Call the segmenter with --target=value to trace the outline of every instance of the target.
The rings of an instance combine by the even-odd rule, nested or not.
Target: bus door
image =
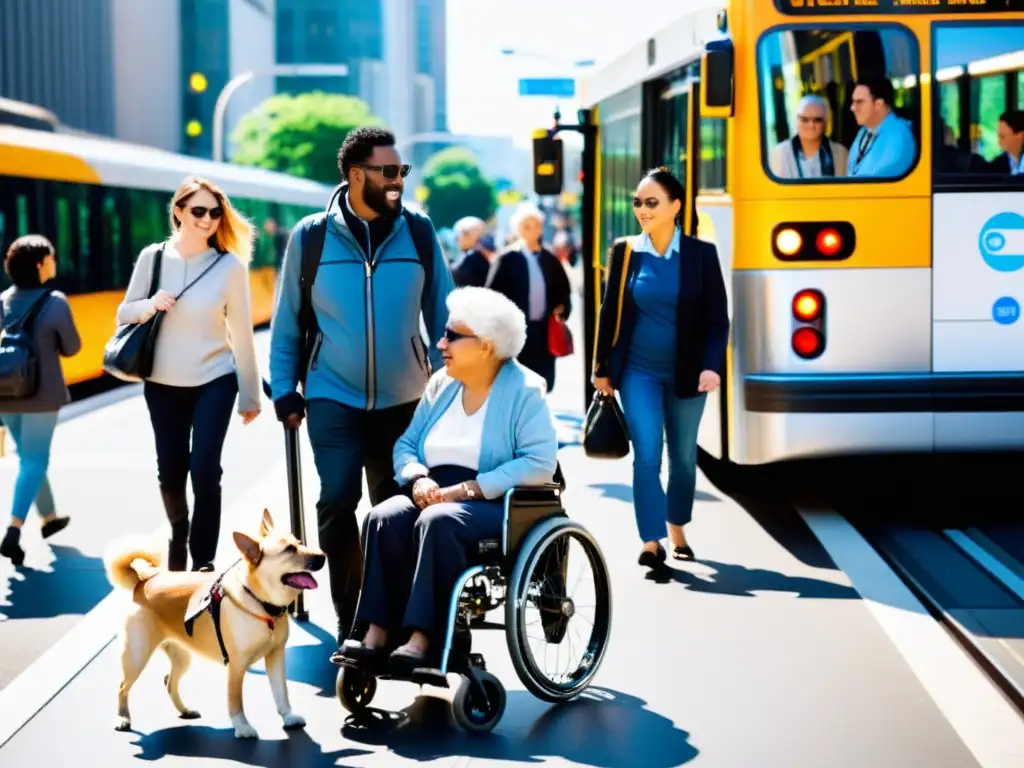
[[[1024,445],[1024,414],[1006,415],[1020,406],[1000,405],[1000,395],[1024,370],[1024,192],[1024,175],[1013,175],[1005,149],[1007,124],[1000,118],[1024,108],[1024,19],[1015,24],[938,23],[934,33],[932,269],[933,301],[933,367],[937,380],[935,448],[970,447],[973,431],[982,432],[976,439],[1016,446]],[[954,407],[942,404],[943,378],[961,401]],[[965,412],[989,412],[990,418],[966,417]]]

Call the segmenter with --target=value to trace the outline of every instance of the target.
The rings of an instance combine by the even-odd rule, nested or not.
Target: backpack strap
[[[425,273],[424,294],[428,294],[432,286],[433,280],[435,235],[432,226],[426,217],[403,208],[403,213],[410,231],[418,257]]]
[[[312,304],[312,288],[319,268],[326,236],[328,212],[324,211],[314,216],[300,232],[301,255],[300,268],[300,303],[298,315],[298,327],[302,343],[299,376],[299,380],[303,384],[318,330],[318,326]]]
[[[46,291],[34,300],[24,315],[3,329],[6,333],[19,332],[31,335],[35,321],[47,299],[52,295],[53,291]]]

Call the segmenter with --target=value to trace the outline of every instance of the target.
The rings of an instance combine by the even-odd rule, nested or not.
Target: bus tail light
[[[783,261],[839,261],[847,259],[853,254],[855,247],[855,234],[853,226],[847,222],[787,222],[776,225],[772,232],[772,248],[774,256]]]
[[[825,333],[825,297],[819,289],[808,288],[798,291],[793,297],[791,304],[793,319],[791,346],[795,354],[802,359],[807,360],[817,358],[824,352],[826,344]]]
[[[801,327],[795,331],[792,337],[792,347],[794,352],[800,357],[804,359],[812,359],[818,357],[824,350],[825,343],[823,335],[816,329],[809,327]]]

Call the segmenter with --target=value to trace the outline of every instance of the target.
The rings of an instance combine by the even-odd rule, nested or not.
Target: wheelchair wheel
[[[492,731],[503,715],[506,705],[506,692],[501,682],[494,675],[478,669],[475,673],[484,689],[488,702],[479,702],[473,694],[473,687],[469,677],[462,676],[452,700],[452,715],[457,724],[467,732],[473,734],[483,734]]]
[[[361,712],[367,708],[373,700],[377,687],[377,681],[375,677],[359,670],[342,666],[339,670],[336,680],[336,693],[344,709],[353,714]]]
[[[590,684],[604,657],[610,635],[611,619],[611,594],[608,570],[599,546],[587,529],[571,519],[560,517],[540,523],[527,536],[520,549],[508,586],[506,605],[506,641],[514,667],[525,687],[537,698],[550,702],[566,701],[576,696]],[[576,564],[591,570],[593,588],[587,595],[577,592],[584,575],[567,572]],[[556,670],[550,672],[548,662],[554,659]],[[543,646],[538,653],[537,642]]]

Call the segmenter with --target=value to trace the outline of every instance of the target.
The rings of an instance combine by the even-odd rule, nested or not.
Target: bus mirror
[[[702,84],[701,115],[706,118],[728,118],[733,116],[733,96],[734,62],[733,48],[729,41],[723,40],[709,44],[708,49],[703,55],[701,61],[701,80]]]
[[[534,192],[540,196],[561,195],[563,183],[563,155],[561,139],[549,137],[547,130],[534,132],[533,143]]]

